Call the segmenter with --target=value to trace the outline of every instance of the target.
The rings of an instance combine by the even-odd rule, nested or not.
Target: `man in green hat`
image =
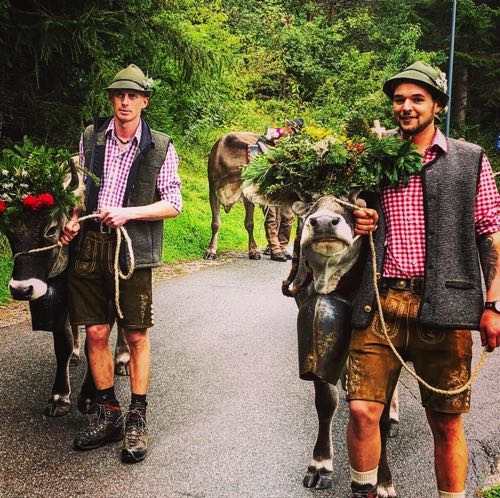
[[[143,460],[147,452],[148,436],[146,421],[146,396],[149,382],[151,358],[148,329],[153,325],[151,268],[162,264],[163,219],[177,217],[182,207],[177,155],[169,136],[151,129],[142,116],[142,112],[148,105],[152,90],[153,81],[145,76],[141,69],[132,64],[117,73],[112,82],[106,89],[113,109],[113,117],[96,118],[93,125],[85,129],[80,142],[80,165],[91,171],[99,180],[97,184],[89,174],[86,179],[85,214],[98,213],[99,219],[85,221],[80,228],[77,218],[83,213],[76,211],[63,230],[62,243],[67,244],[78,236],[71,245],[72,258],[69,269],[70,317],[72,324],[86,326],[89,365],[97,390],[96,404],[97,410],[96,419],[74,439],[74,447],[78,450],[89,450],[110,442],[123,440],[122,461],[134,463]],[[108,344],[110,332],[108,311],[111,304],[116,306],[114,276],[117,269],[114,260],[116,241],[115,230],[124,225],[131,239],[135,263],[131,278],[119,282],[119,305],[122,317],[116,308],[118,325],[123,328],[131,352],[130,367],[131,403],[125,418],[114,390],[113,360]],[[120,265],[125,272],[130,262],[125,250],[120,255]]]
[[[350,352],[347,390],[350,409],[347,437],[351,470],[352,497],[377,497],[376,486],[381,447],[379,424],[384,407],[391,399],[402,365],[389,347],[378,312],[373,283],[373,271],[377,272],[383,313],[390,339],[405,361],[411,361],[418,375],[432,386],[444,391],[457,390],[470,379],[472,349],[471,330],[480,330],[482,344],[492,352],[500,343],[500,199],[490,164],[483,150],[476,145],[446,138],[436,126],[437,114],[447,105],[446,77],[441,71],[423,62],[416,62],[388,80],[382,88],[391,101],[395,120],[402,138],[411,140],[423,158],[422,172],[412,176],[406,186],[386,187],[366,212],[365,232],[374,230],[377,259],[375,271],[370,261],[365,267],[360,289],[353,303],[353,330]],[[470,408],[470,388],[454,395],[438,393],[420,386],[422,404],[433,435],[436,479],[440,498],[464,498],[467,466],[467,448],[460,416]],[[486,286],[486,304],[482,293],[481,266]],[[395,496],[393,488],[382,496]]]

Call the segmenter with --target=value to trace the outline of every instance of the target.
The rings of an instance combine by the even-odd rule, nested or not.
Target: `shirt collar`
[[[437,151],[441,150],[443,153],[447,153],[448,145],[447,140],[443,133],[437,128],[436,129],[432,142],[431,146],[427,149],[433,149]]]
[[[115,118],[113,117],[110,121],[105,132],[105,134],[108,138],[112,133],[112,135],[116,140],[116,135],[114,130],[114,126]],[[132,139],[136,144],[140,143],[141,136],[142,134],[142,118],[139,123],[139,125],[133,138]]]

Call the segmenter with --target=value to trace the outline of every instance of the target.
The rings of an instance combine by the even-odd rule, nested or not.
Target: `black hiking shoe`
[[[131,406],[127,414],[125,424],[125,436],[121,453],[121,461],[129,463],[135,463],[144,460],[147,451],[148,439],[148,433],[146,423],[146,409],[142,407]]]
[[[351,498],[377,498],[376,491],[376,485],[374,486],[370,484],[361,485],[351,481],[351,487],[352,493]]]
[[[271,248],[268,246],[267,245],[263,252],[264,255],[266,256],[270,256],[271,254]]]
[[[88,427],[84,430],[76,435],[73,445],[76,450],[89,450],[97,448],[105,444],[123,439],[123,416],[120,407],[113,408],[103,404],[97,404],[95,417],[90,422]]]
[[[282,250],[283,256],[284,254],[287,259],[287,260],[291,260],[292,259],[292,255],[287,251],[289,250],[284,249]]]

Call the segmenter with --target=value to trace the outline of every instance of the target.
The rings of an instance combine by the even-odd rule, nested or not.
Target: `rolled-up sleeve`
[[[480,236],[489,235],[500,231],[500,196],[496,184],[490,163],[486,155],[483,155],[475,205],[475,222],[476,236]]]
[[[160,195],[161,200],[169,201],[176,210],[180,213],[182,209],[181,182],[178,172],[179,158],[175,150],[174,143],[170,142],[164,162],[160,169],[157,179],[157,189]]]

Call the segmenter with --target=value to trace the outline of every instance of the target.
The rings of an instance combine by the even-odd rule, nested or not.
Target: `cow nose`
[[[28,300],[32,297],[33,291],[33,287],[34,286],[30,285],[22,288],[15,288],[11,286],[9,286],[10,292],[13,299],[18,300]]]
[[[317,217],[312,217],[309,221],[311,226],[314,228],[326,229],[331,226],[335,226],[339,224],[340,220],[340,216],[319,216]]]

